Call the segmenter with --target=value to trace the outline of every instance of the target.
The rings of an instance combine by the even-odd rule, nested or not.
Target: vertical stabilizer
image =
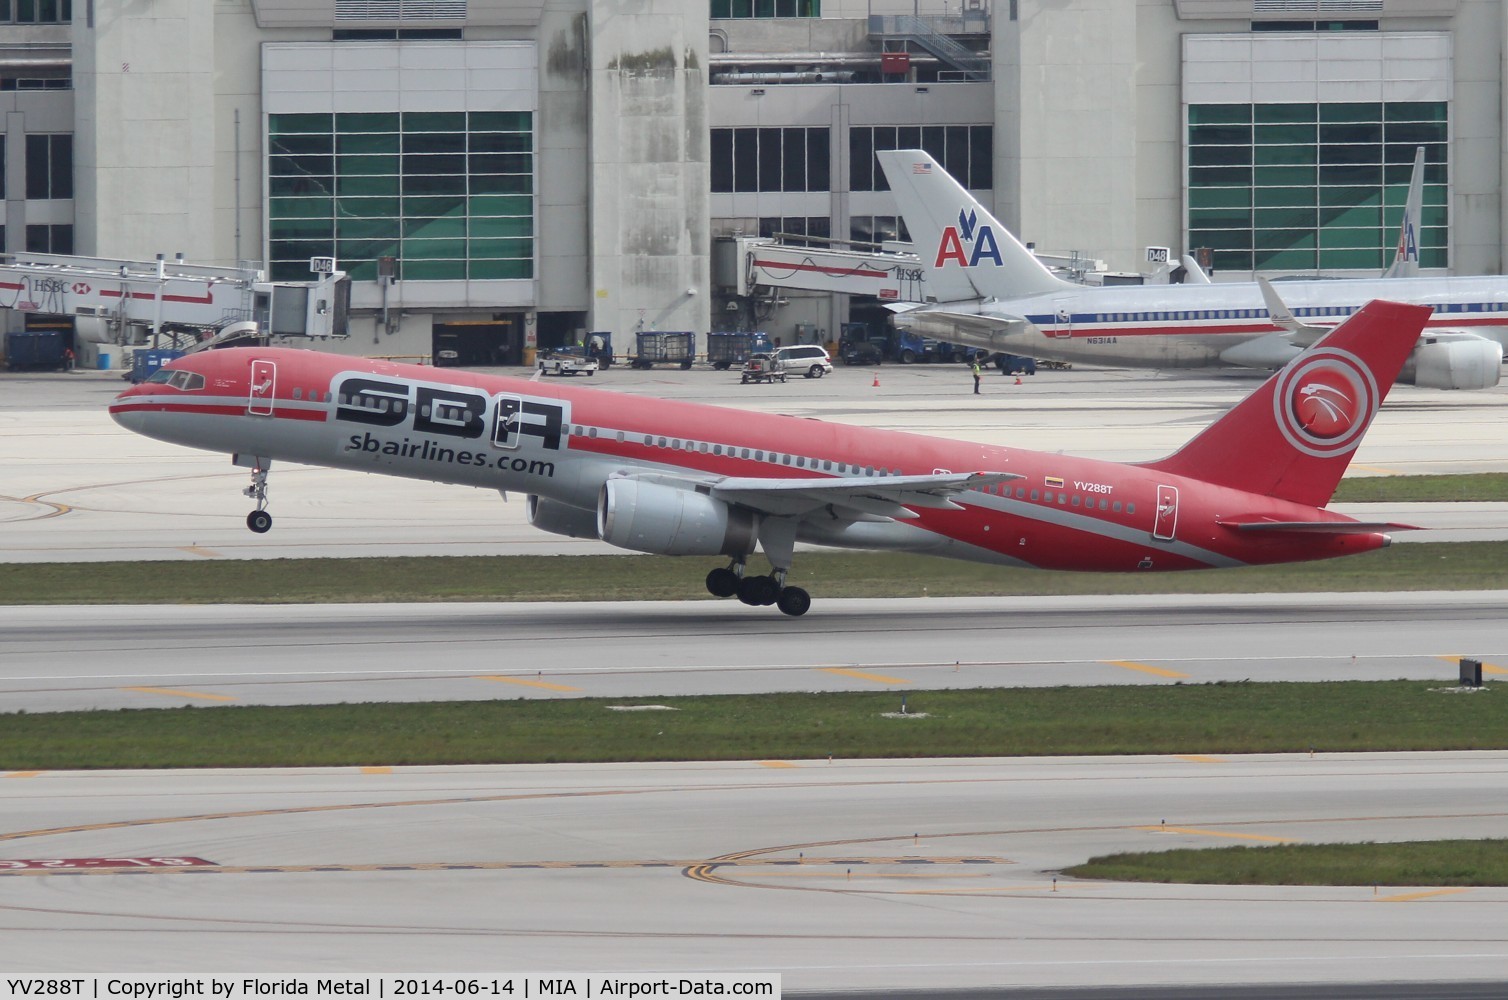
[[[1377,300],[1370,302],[1169,458],[1149,463],[1147,467],[1209,483],[1319,507],[1328,503],[1372,420],[1430,317],[1432,308]]]
[[[1007,300],[1078,287],[1054,275],[924,150],[896,150],[876,152],[927,276],[929,293],[942,302],[979,297]]]
[[[1394,259],[1382,276],[1386,278],[1419,276],[1419,249],[1418,228],[1422,211],[1422,196],[1425,147],[1417,147]]]

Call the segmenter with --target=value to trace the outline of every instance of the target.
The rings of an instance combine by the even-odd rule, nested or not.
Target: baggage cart
[[[637,334],[637,355],[630,363],[631,367],[642,369],[652,368],[656,363],[676,364],[684,370],[690,369],[695,357],[695,333],[690,331],[676,332],[653,332]]]

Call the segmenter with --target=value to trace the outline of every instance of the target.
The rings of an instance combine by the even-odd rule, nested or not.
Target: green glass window
[[[400,143],[398,134],[362,133],[343,133],[337,137],[336,150],[343,154],[397,154],[400,150]]]
[[[1210,105],[1194,105],[1189,107],[1189,121],[1191,125],[1236,124],[1249,124],[1253,121],[1252,106],[1241,104],[1228,105],[1212,104]]]
[[[470,261],[468,265],[468,276],[473,279],[494,279],[527,278],[532,276],[529,261],[512,259],[480,259]]]
[[[334,255],[354,280],[376,280],[378,257],[395,256],[403,280],[514,279],[534,276],[533,117],[529,112],[391,112],[339,114],[280,114],[267,116],[267,157],[269,258],[274,279],[306,279],[308,257]]]
[[[1300,103],[1253,105],[1252,112],[1253,120],[1258,124],[1293,123],[1313,123],[1318,120],[1317,105]]]
[[[411,239],[432,239],[463,238],[467,235],[468,221],[464,216],[449,216],[437,218],[404,218],[403,229],[405,236]]]
[[[474,258],[524,258],[532,255],[532,239],[472,239],[470,243],[470,256]]]
[[[400,158],[396,155],[341,155],[336,162],[340,173],[347,175],[397,175],[400,171]]]
[[[533,228],[532,219],[527,217],[513,217],[477,218],[473,217],[469,228],[470,234],[475,238],[507,238],[532,236]]]
[[[311,198],[272,198],[269,203],[269,214],[271,218],[278,219],[303,218],[331,218],[333,199],[313,197]]]
[[[1380,268],[1393,249],[1416,148],[1426,148],[1424,224],[1420,237],[1422,266],[1444,266],[1448,241],[1446,198],[1449,122],[1444,102],[1349,102],[1332,104],[1200,105],[1188,107],[1187,136],[1189,248],[1211,248],[1216,269]]]
[[[333,132],[333,116],[329,114],[269,114],[269,135],[277,137],[293,134],[318,133],[329,134]]]
[[[467,262],[461,259],[447,260],[431,260],[406,258],[403,267],[403,277],[408,280],[461,280],[466,278],[467,270]]]

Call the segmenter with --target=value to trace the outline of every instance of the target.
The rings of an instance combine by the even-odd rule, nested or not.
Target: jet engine
[[[619,547],[641,552],[670,555],[713,555],[746,556],[753,551],[757,535],[757,520],[752,512],[734,508],[695,490],[630,478],[609,479],[601,490],[597,513],[597,535],[602,540]]]
[[[582,508],[528,494],[526,502],[527,521],[530,525],[543,531],[574,538],[597,539],[597,512],[593,509]]]
[[[1485,389],[1499,384],[1504,349],[1497,343],[1468,333],[1447,334],[1426,337],[1414,351],[1399,377],[1399,381],[1411,383],[1420,387],[1442,389]]]

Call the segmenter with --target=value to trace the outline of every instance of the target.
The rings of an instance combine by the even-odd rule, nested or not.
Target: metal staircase
[[[880,38],[885,51],[904,51],[913,45],[929,53],[955,70],[963,81],[987,81],[991,79],[991,61],[989,57],[967,47],[949,35],[935,29],[933,22],[937,19],[904,14],[900,15],[869,15],[869,36]]]

